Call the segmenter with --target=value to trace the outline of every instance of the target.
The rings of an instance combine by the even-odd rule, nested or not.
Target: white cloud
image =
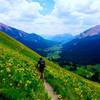
[[[10,25],[23,30],[27,32],[32,32],[46,34],[53,35],[55,32],[56,34],[63,33],[79,33],[88,28],[94,25],[99,24],[100,24],[100,0],[54,0],[55,4],[55,6],[52,12],[48,15],[43,15],[39,12],[44,9],[43,8],[40,4],[39,2],[29,2],[26,0],[0,0],[0,22]]]
[[[10,6],[9,2],[6,2],[6,0],[0,0],[0,13],[4,13],[10,10],[11,7]]]
[[[54,0],[56,5],[55,4],[55,9],[53,10],[52,15],[56,15],[57,16],[61,19],[65,18],[64,19],[63,21],[66,22],[65,28],[66,27],[68,27],[71,32],[76,32],[80,33],[80,31],[82,31],[86,29],[95,25],[100,24],[100,0]],[[74,26],[78,25],[77,26],[77,27]],[[74,31],[71,30],[74,29]]]
[[[4,12],[0,13],[1,16],[0,17],[1,18],[3,16],[7,17],[9,21],[16,20],[21,20],[19,21],[24,20],[26,19],[27,22],[27,18],[28,19],[33,20],[34,18],[39,16],[40,15],[39,11],[43,9],[42,8],[39,3],[35,2],[34,3],[32,2],[30,3],[25,0],[15,0],[17,1],[13,0],[0,0],[0,12],[2,11]]]

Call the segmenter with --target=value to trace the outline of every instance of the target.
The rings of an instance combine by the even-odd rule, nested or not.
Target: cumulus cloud
[[[35,32],[41,34],[48,34],[50,35],[64,33],[69,33],[74,34],[79,33],[86,29],[95,25],[100,24],[100,0],[54,0],[55,5],[53,10],[49,14],[45,15],[44,15],[40,12],[43,11],[43,6],[41,6],[39,2],[33,2],[30,0],[0,0],[0,22],[10,25],[28,32]]]
[[[3,21],[15,21],[13,20],[18,21],[25,21],[29,20],[27,21],[31,20],[29,21],[35,20],[33,19],[37,17],[41,14],[39,12],[42,8],[39,3],[35,2],[30,3],[25,0],[15,0],[17,1],[13,0],[0,0],[0,16],[1,22],[3,18]]]
[[[95,25],[100,24],[100,0],[54,0],[55,2],[55,7],[52,13],[52,15],[54,15],[58,17],[59,17],[60,21],[62,19],[64,20],[62,20],[64,24],[62,25],[67,28],[68,28],[69,31],[67,32],[75,33],[79,33]]]

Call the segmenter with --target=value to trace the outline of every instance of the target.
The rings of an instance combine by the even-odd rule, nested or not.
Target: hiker
[[[37,65],[39,69],[40,75],[40,79],[44,79],[44,74],[45,62],[42,58],[40,58]]]

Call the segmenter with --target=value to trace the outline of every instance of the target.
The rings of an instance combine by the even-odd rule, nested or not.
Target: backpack
[[[43,60],[41,60],[39,61],[40,67],[43,67],[44,69],[45,65],[45,61]]]

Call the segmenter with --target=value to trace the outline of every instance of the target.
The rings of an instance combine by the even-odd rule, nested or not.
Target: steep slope
[[[21,98],[23,98],[26,100],[30,100],[30,98],[34,100],[39,100],[37,99],[44,100],[48,100],[48,98],[45,92],[44,93],[43,83],[39,80],[39,76],[38,75],[37,70],[35,67],[36,63],[40,56],[36,53],[30,49],[26,47],[22,44],[13,39],[5,34],[0,32],[0,68],[2,71],[0,70],[0,75],[2,75],[1,79],[0,80],[0,94],[1,96],[11,100],[12,98],[15,100],[17,99],[22,100]],[[100,84],[87,80],[77,75],[65,70],[57,65],[45,59],[47,67],[46,66],[45,73],[45,77],[52,86],[57,93],[59,94],[59,98],[63,100],[93,100],[91,99],[99,100],[100,96]],[[31,83],[32,81],[32,85]]]
[[[33,50],[34,50],[40,54],[42,55],[46,55],[45,54],[44,50],[47,48],[52,46],[56,44],[56,42],[50,41],[45,39],[38,35],[34,33],[32,33],[30,34],[20,30],[14,28],[1,23],[0,24],[0,30],[1,32],[5,32],[5,33],[19,41],[27,46]]]
[[[32,56],[27,53],[31,52],[30,53],[36,56],[38,56],[37,54],[33,52],[29,49],[15,40],[11,38],[0,32],[0,100],[32,100],[49,100],[47,93],[46,94],[43,84],[44,83],[40,80],[39,75],[39,74],[35,66],[35,62],[34,64],[31,58],[30,60],[30,58],[25,56],[25,55],[30,56]],[[33,58],[34,60],[34,57]]]
[[[99,25],[97,26],[96,26],[82,33],[75,39],[68,43],[63,45],[63,47],[61,55],[61,59],[60,59],[61,61],[72,62],[78,64],[86,65],[89,64],[99,64],[100,62],[100,58],[99,60],[100,56],[100,25]]]

